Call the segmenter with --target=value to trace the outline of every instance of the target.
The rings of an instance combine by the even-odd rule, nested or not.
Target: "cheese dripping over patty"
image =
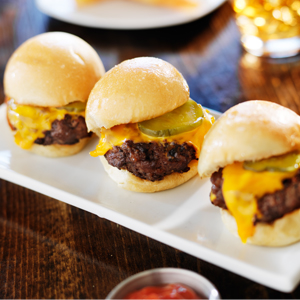
[[[45,136],[44,132],[51,129],[52,123],[56,120],[60,120],[64,119],[65,115],[68,114],[75,118],[79,116],[85,117],[85,103],[79,102],[74,102],[66,106],[62,107],[41,107],[17,104],[12,98],[5,102],[7,103],[7,117],[12,129],[16,131],[14,136],[15,140],[15,143],[23,149],[30,149],[37,138],[42,138]]]
[[[131,140],[135,143],[147,143],[154,142],[161,143],[170,142],[168,143],[174,142],[180,144],[187,143],[193,145],[196,151],[196,156],[199,157],[204,137],[207,132],[211,127],[214,121],[214,117],[209,114],[205,111],[202,124],[198,127],[196,129],[178,134],[173,136],[161,137],[157,137],[149,136],[140,131],[138,127],[138,123],[134,123],[118,125],[113,127],[109,129],[102,128],[100,141],[95,150],[90,153],[91,156],[96,157],[104,154],[115,146],[120,146],[127,140]]]
[[[255,216],[261,216],[257,204],[257,200],[269,193],[271,194],[284,188],[283,183],[284,180],[295,176],[299,168],[299,164],[293,162],[292,156],[295,156],[295,152],[290,154],[281,156],[276,159],[277,167],[270,170],[257,171],[245,169],[243,162],[236,162],[223,168],[223,179],[222,191],[225,202],[228,209],[235,219],[237,224],[238,233],[243,243],[245,243],[249,237],[253,236],[255,232],[255,226],[254,224]],[[293,165],[290,169],[286,167],[286,160],[289,159]],[[265,165],[267,160],[262,160],[259,164],[260,166]],[[279,166],[281,161],[285,167],[280,170]],[[214,201],[215,195],[211,194],[211,200]]]

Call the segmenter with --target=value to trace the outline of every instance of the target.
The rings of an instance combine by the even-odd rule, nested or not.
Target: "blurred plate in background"
[[[204,16],[211,12],[221,5],[226,0],[198,0],[199,5],[192,9],[185,10],[173,9],[159,6],[155,6],[123,0],[103,1],[78,8],[75,0],[36,0],[37,7],[44,13],[54,18],[71,23],[90,27],[116,29],[138,29],[155,28],[176,25],[186,23],[195,20]]]

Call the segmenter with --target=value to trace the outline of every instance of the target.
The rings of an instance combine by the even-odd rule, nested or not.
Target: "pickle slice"
[[[288,154],[253,162],[249,161],[245,161],[243,165],[244,169],[253,171],[258,172],[266,171],[275,172],[292,172],[298,169],[299,168],[300,160],[300,153],[297,153],[293,152],[295,153],[290,153]]]
[[[138,123],[139,130],[145,134],[149,136],[158,137],[166,137],[176,135],[185,132],[190,131],[200,126],[203,120],[204,113],[202,107],[193,100],[189,99],[186,103],[172,111],[165,114],[156,118]]]
[[[84,102],[78,101],[74,101],[76,102],[73,102],[65,106],[59,107],[56,108],[59,109],[64,109],[70,112],[80,112],[84,111],[86,107],[86,103]]]

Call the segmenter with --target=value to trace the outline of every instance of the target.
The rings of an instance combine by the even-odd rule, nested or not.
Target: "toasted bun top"
[[[19,47],[12,55],[7,64],[4,76],[4,89],[6,96],[13,98],[17,104],[40,106],[63,106],[74,101],[87,101],[90,92],[95,84],[104,73],[104,68],[101,60],[94,49],[87,43],[79,37],[63,32],[51,32],[36,36],[28,40]]]
[[[107,72],[95,86],[90,95],[87,106],[87,113],[86,118],[87,122],[87,126],[90,131],[97,131],[100,127],[110,128],[116,125],[123,124],[134,123],[154,118],[173,110],[182,105],[189,99],[189,88],[183,76],[170,64],[158,58],[146,57],[142,57],[124,61]]]
[[[273,156],[283,154],[300,149],[300,117],[293,111],[277,104],[265,101],[249,101],[237,105],[231,108],[222,115],[214,124],[208,133],[205,137],[199,159],[198,172],[201,177],[209,176],[220,168],[224,167],[235,162],[259,160]]]

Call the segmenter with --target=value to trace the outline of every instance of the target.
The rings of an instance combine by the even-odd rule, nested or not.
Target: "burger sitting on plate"
[[[104,73],[103,64],[94,49],[87,43],[78,37],[67,33],[59,32],[52,32],[36,36],[23,43],[13,54],[7,64],[4,75],[4,91],[6,96],[7,112],[7,119],[15,139],[16,144],[22,148],[43,156],[54,157],[71,155],[80,151],[85,145],[91,135],[87,130],[85,119],[85,107],[90,92],[96,83]]]
[[[197,173],[197,162],[201,148],[203,137],[210,128],[214,119],[198,104],[190,99],[188,86],[185,80],[175,67],[161,59],[149,57],[142,57],[124,61],[113,68],[104,75],[95,86],[89,97],[87,107],[87,128],[101,137],[98,145],[91,155],[100,157],[103,164],[110,177],[122,187],[133,191],[144,192],[154,192],[172,188],[184,183]]]
[[[300,117],[289,109],[274,103],[263,101],[249,101],[236,105],[223,114],[213,126],[205,138],[199,159],[198,172],[201,177],[211,176],[212,187],[210,197],[212,203],[221,208],[223,222],[230,231],[239,236],[242,242],[268,246],[284,246],[300,240]]]

